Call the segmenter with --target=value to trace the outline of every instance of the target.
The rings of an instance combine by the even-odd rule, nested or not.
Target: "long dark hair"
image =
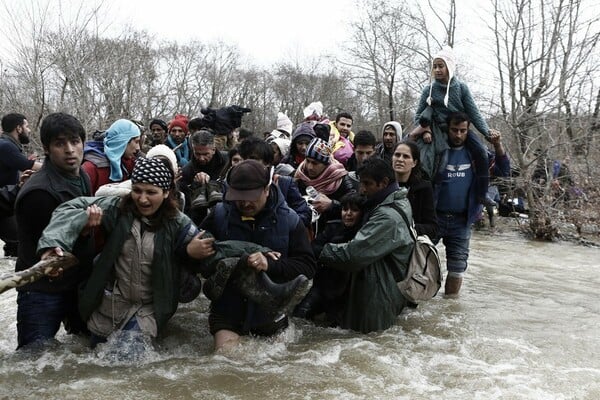
[[[426,172],[421,168],[420,150],[415,142],[409,140],[405,140],[396,144],[393,151],[394,153],[399,145],[406,145],[409,149],[413,160],[417,162],[417,165],[412,169],[407,183],[412,184],[418,182],[422,180],[430,180],[430,178]]]

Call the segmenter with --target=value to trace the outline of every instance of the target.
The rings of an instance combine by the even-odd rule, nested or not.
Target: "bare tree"
[[[593,83],[587,79],[590,69],[598,71],[591,56],[596,52],[600,32],[598,16],[584,17],[581,12],[584,0],[515,0],[509,1],[493,0],[494,18],[493,31],[495,39],[498,72],[500,83],[500,110],[516,143],[516,155],[519,166],[526,181],[530,177],[539,157],[547,157],[558,149],[572,147],[576,142],[575,122],[578,113],[588,111],[578,106],[586,96],[591,103],[586,87]],[[530,184],[525,185],[531,212],[530,225],[534,235],[542,237],[553,236],[557,231],[552,223],[553,195],[552,179],[545,179],[542,189]],[[534,149],[536,156],[531,157]]]

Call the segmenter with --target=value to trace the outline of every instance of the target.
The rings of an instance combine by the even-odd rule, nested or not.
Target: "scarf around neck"
[[[348,174],[348,172],[341,163],[333,159],[331,163],[317,178],[311,179],[303,172],[304,168],[304,161],[301,163],[296,172],[294,178],[303,181],[306,186],[313,186],[317,191],[326,195],[329,195],[333,193],[340,187],[343,177]]]

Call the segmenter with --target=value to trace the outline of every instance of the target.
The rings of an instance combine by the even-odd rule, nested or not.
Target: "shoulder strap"
[[[393,203],[392,202],[389,206],[395,210],[399,213],[409,229],[410,232],[413,239],[414,240],[416,241],[418,236],[415,230],[413,224],[409,223],[408,219],[406,215],[403,211],[397,204]]]

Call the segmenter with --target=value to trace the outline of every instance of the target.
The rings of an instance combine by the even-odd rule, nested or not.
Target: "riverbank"
[[[555,241],[567,242],[585,246],[600,247],[600,225],[595,222],[597,219],[587,213],[585,222],[579,223],[563,221],[556,224],[557,233],[557,237]],[[529,229],[529,220],[527,215],[523,214],[521,216],[501,217],[495,214],[494,221],[494,227],[490,227],[487,217],[483,220],[483,224],[475,224],[473,229],[484,234],[489,233],[491,234],[509,231],[517,231],[522,235],[524,240],[534,240]]]

